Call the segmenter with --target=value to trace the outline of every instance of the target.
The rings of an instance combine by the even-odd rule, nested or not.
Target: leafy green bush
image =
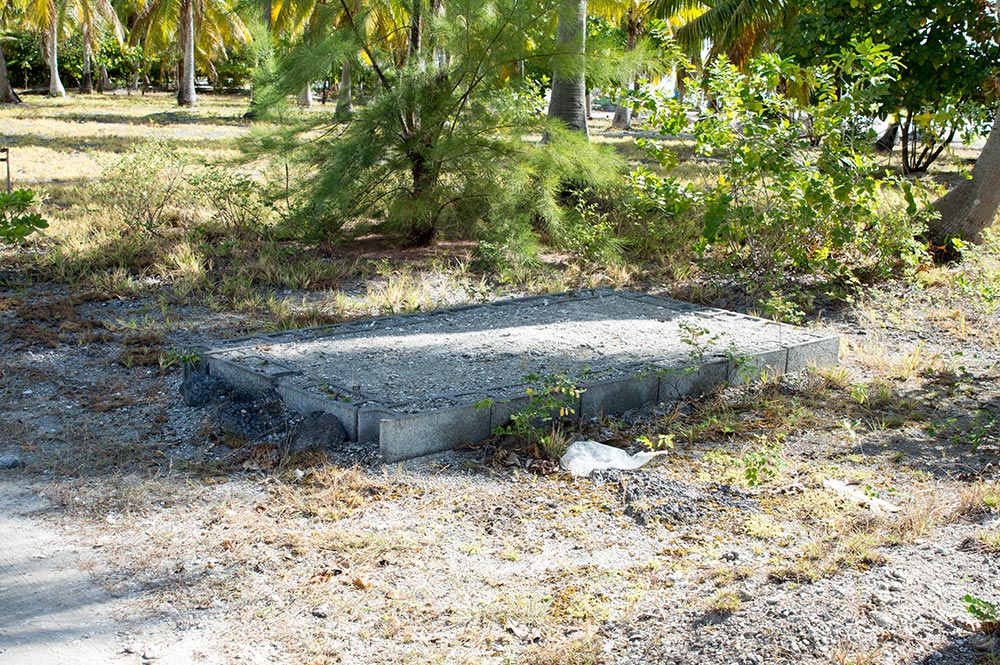
[[[966,611],[981,621],[996,621],[1000,620],[1000,612],[996,605],[977,597],[967,594],[962,599],[966,605]]]
[[[188,176],[187,181],[195,191],[214,212],[214,220],[223,228],[239,236],[247,237],[268,223],[271,211],[269,203],[260,185],[248,175],[223,166],[210,166],[202,173]]]
[[[20,189],[7,193],[0,191],[0,241],[8,243],[17,243],[35,231],[49,227],[48,223],[36,212],[30,212],[36,203],[33,191],[29,189]]]
[[[11,86],[28,88],[34,85],[44,83],[48,78],[48,69],[43,59],[38,36],[35,32],[23,30],[11,30],[0,33],[0,37],[4,38],[3,48]]]
[[[577,380],[562,374],[543,375],[531,374],[524,378],[529,384],[525,391],[529,401],[524,407],[511,415],[510,424],[498,427],[496,434],[514,437],[520,441],[523,447],[535,457],[546,459],[557,459],[563,455],[568,444],[560,427],[564,420],[575,415],[578,402],[585,389],[578,387]]]
[[[337,236],[345,227],[372,226],[397,236],[407,244],[426,244],[438,236],[469,237],[484,229],[512,224],[557,236],[564,211],[558,196],[565,182],[592,182],[615,170],[617,159],[537,115],[538,92],[532,80],[524,78],[515,63],[549,59],[553,48],[550,26],[556,2],[524,3],[517,0],[455,0],[444,13],[423,25],[423,38],[401,53],[395,40],[366,40],[363,13],[350,21],[350,28],[331,34],[323,32],[333,21],[316,20],[316,28],[270,72],[264,72],[254,100],[286,123],[282,133],[261,138],[260,148],[308,172],[291,206],[312,236]],[[295,116],[284,109],[287,99],[311,80],[322,80],[332,63],[357,52],[362,43],[378,79],[370,89],[371,99],[344,124],[325,118]],[[541,146],[524,140],[525,134],[546,135],[549,141]]]
[[[915,239],[922,229],[918,185],[878,172],[872,148],[875,136],[859,119],[871,116],[879,94],[896,74],[898,61],[882,47],[868,43],[858,44],[821,66],[805,68],[771,55],[759,58],[742,71],[723,60],[716,63],[709,72],[707,93],[713,108],[700,114],[693,126],[697,155],[718,160],[714,180],[692,192],[685,192],[669,179],[644,171],[632,176],[648,192],[667,191],[666,205],[682,212],[684,204],[703,219],[698,251],[711,262],[752,275],[763,286],[788,274],[807,274],[850,282],[863,277],[882,277],[925,260],[925,247]],[[665,134],[675,134],[687,127],[687,110],[676,101],[650,96],[655,127]],[[661,142],[649,141],[643,147],[669,170],[671,158]],[[893,195],[906,202],[906,207],[892,203]]]

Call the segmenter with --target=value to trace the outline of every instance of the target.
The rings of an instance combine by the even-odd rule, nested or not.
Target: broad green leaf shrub
[[[849,283],[883,277],[911,269],[927,259],[924,245],[916,240],[925,226],[920,200],[924,195],[918,184],[879,171],[872,149],[876,136],[864,119],[872,117],[879,92],[896,75],[898,61],[882,47],[866,42],[818,67],[801,67],[771,55],[760,58],[742,71],[722,59],[710,68],[706,94],[712,105],[688,125],[686,108],[675,100],[651,97],[653,126],[665,135],[692,131],[697,156],[714,161],[711,179],[684,189],[671,179],[672,157],[661,141],[646,141],[642,147],[663,166],[667,176],[639,169],[631,178],[647,192],[665,189],[664,215],[675,218],[691,214],[701,222],[700,237],[690,240],[708,268],[734,271],[753,277],[763,290],[789,276],[806,275]]]
[[[36,204],[34,192],[29,189],[18,189],[8,193],[0,191],[0,241],[7,243],[17,243],[36,231],[47,228],[48,224],[39,213],[31,211]]]

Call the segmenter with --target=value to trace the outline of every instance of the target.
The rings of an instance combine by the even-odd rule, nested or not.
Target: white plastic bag
[[[631,470],[640,468],[657,456],[664,454],[668,451],[648,452],[642,452],[630,455],[622,449],[592,441],[578,441],[571,444],[560,460],[561,467],[574,476],[589,476],[594,470],[611,469]]]

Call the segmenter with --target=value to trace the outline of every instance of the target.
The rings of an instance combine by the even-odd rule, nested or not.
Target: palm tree
[[[27,0],[25,7],[25,13],[29,21],[40,28],[45,36],[45,53],[50,73],[49,96],[56,97],[65,96],[66,91],[59,77],[58,66],[58,42],[60,26],[60,15],[65,7],[64,1],[57,4],[54,0]]]
[[[10,84],[6,63],[2,47],[2,40],[0,40],[0,103],[11,104],[21,103],[21,100]]]
[[[0,103],[9,104],[21,103],[21,99],[14,90],[10,83],[8,72],[2,46],[3,40],[3,28],[7,25],[10,18],[10,14],[14,7],[11,3],[5,3],[0,10]]]
[[[244,22],[234,10],[234,0],[137,0],[136,17],[131,35],[133,42],[142,41],[144,52],[166,52],[175,39],[181,50],[180,74],[178,84],[178,105],[191,106],[197,102],[194,83],[196,64],[209,72],[210,79],[216,75],[213,60],[225,57],[226,47],[239,43],[246,43],[249,39],[249,32]]]
[[[706,0],[702,2],[691,0],[654,0],[650,11],[660,18],[667,18],[685,10],[700,9],[704,11],[676,31],[677,42],[689,53],[699,55],[706,40],[711,42],[708,58],[709,63],[722,54],[739,67],[768,46],[768,33],[775,27],[784,23],[794,9],[794,4],[783,0]]]
[[[553,62],[552,88],[548,116],[562,121],[572,130],[588,135],[585,69],[585,46],[587,7],[587,0],[560,0],[556,34],[557,54]]]
[[[80,26],[82,39],[83,59],[83,70],[80,84],[79,93],[88,94],[93,91],[92,69],[93,51],[94,47],[99,44],[99,36],[109,27],[120,44],[124,39],[123,28],[115,10],[109,0],[65,0],[67,13],[72,16],[76,24]]]
[[[194,106],[196,102],[195,77],[195,39],[194,0],[181,0],[180,15],[178,25],[178,39],[181,49],[181,69],[177,95],[178,105],[183,106]]]

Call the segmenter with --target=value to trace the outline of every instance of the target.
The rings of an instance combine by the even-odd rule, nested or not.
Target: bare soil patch
[[[816,322],[813,328],[847,335],[843,370],[768,382],[621,418],[592,421],[583,435],[634,447],[637,436],[670,433],[674,447],[666,462],[638,472],[594,480],[531,472],[532,460],[500,443],[393,466],[275,459],[267,450],[238,455],[203,429],[204,412],[184,406],[177,393],[182,371],[169,352],[257,330],[264,322],[189,306],[164,312],[153,300],[80,298],[48,285],[22,285],[2,292],[4,346],[0,453],[17,455],[25,466],[2,471],[4,495],[41,495],[49,508],[31,516],[68,541],[91,544],[79,563],[104,592],[115,598],[117,617],[135,622],[127,635],[153,634],[163,657],[172,647],[243,662],[970,662],[986,653],[974,650],[961,598],[966,593],[994,598],[999,578],[997,553],[986,544],[997,531],[997,333],[995,317],[943,290],[875,292],[835,321]],[[824,488],[826,477],[842,480],[898,506],[899,513],[881,516]],[[160,363],[128,362],[136,348],[160,349]],[[756,458],[765,482],[748,488],[744,472]],[[115,636],[122,648],[136,650],[136,638]],[[764,440],[781,442],[770,460]]]

